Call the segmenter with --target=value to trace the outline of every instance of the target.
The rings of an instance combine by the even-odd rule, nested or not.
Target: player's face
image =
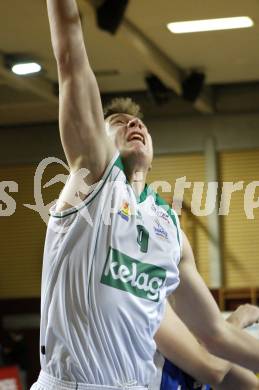
[[[153,157],[153,151],[152,140],[147,128],[143,122],[139,118],[126,114],[118,114],[120,113],[112,115],[106,119],[106,125],[108,129],[108,133],[114,140],[116,146],[120,153],[123,158],[130,158],[134,157],[140,165],[145,165],[148,169],[151,165]]]

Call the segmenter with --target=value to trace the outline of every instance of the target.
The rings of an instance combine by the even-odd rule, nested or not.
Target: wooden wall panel
[[[259,208],[254,210],[254,219],[248,219],[244,210],[244,196],[246,186],[253,181],[259,181],[259,150],[252,150],[248,151],[222,152],[219,159],[221,180],[231,182],[244,181],[244,190],[235,192],[232,196],[229,215],[221,217],[222,223],[222,232],[223,260],[225,280],[225,287],[248,287],[259,286]],[[255,201],[259,196],[259,186],[255,193]]]
[[[25,204],[34,204],[34,177],[36,166],[32,165],[22,165],[24,166],[0,167],[0,182],[7,181],[15,181],[18,185],[18,193],[8,193],[16,201],[16,210],[14,214],[10,216],[0,216],[0,299],[9,298],[27,298],[40,296],[40,286],[42,261],[46,224],[43,222],[38,213],[23,206]],[[57,197],[62,185],[55,185],[47,189],[43,190],[45,204]],[[63,168],[56,164],[48,167],[43,178],[43,184],[58,173],[63,172]],[[1,201],[1,207],[6,208],[5,203]]]
[[[168,182],[171,186],[171,192],[165,193],[158,191],[162,197],[164,197],[171,205],[173,196],[175,183],[177,179],[186,176],[186,181],[194,182],[197,181],[205,181],[205,160],[203,154],[193,154],[167,155],[156,156],[153,161],[152,168],[148,176],[148,183],[152,183],[159,180]],[[190,189],[186,189],[184,195],[184,201],[188,209],[182,211],[181,222],[183,229],[187,234],[195,253],[197,265],[201,274],[205,281],[209,284],[208,244],[208,237],[206,232],[207,226],[207,217],[196,217],[191,213],[190,208],[192,198],[193,184]],[[203,198],[202,208],[204,204],[204,200]]]

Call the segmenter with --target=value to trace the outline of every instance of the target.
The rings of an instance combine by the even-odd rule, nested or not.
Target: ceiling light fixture
[[[16,74],[17,75],[27,75],[36,73],[40,72],[42,68],[41,67],[39,64],[32,62],[28,63],[24,63],[16,64],[12,66],[12,72]]]
[[[242,17],[237,17],[223,18],[213,19],[199,20],[178,22],[174,22],[167,24],[168,29],[173,33],[177,34],[186,33],[190,33],[208,31],[235,29],[252,27],[254,24],[253,20],[250,17],[244,16]]]

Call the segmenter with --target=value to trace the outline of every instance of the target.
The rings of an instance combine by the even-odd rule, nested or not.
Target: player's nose
[[[130,128],[134,128],[138,127],[138,128],[142,129],[142,126],[143,128],[141,121],[137,118],[133,118],[135,119],[132,119],[128,122],[127,127]]]

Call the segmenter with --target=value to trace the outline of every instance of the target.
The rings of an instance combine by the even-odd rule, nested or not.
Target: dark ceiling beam
[[[163,83],[168,87],[174,90],[177,95],[182,96],[183,92],[182,87],[182,83],[187,75],[185,71],[182,69],[173,61],[142,32],[134,24],[128,20],[124,19],[117,34],[118,37],[124,40],[127,39],[128,43],[138,51],[139,55],[141,55],[141,61],[145,63],[150,71],[160,78]],[[204,113],[214,113],[213,92],[211,88],[207,87],[196,100],[194,104],[196,109]]]

